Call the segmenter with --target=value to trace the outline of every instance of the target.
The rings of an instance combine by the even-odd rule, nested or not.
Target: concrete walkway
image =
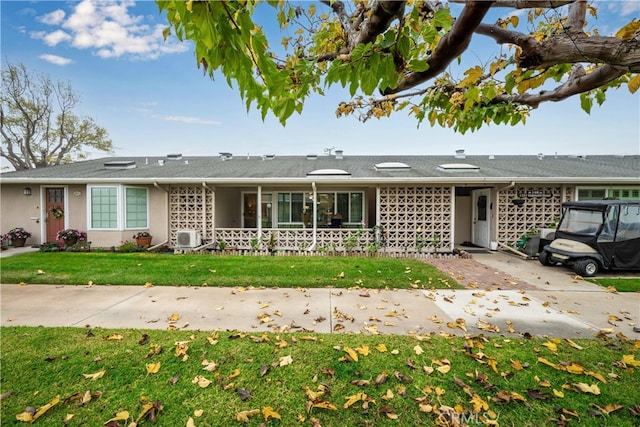
[[[504,253],[492,252],[472,256],[491,275],[506,274],[525,279],[522,290],[516,284],[512,289],[416,290],[313,289],[176,287],[19,285],[1,284],[0,322],[2,326],[25,325],[152,329],[174,328],[192,330],[293,331],[381,334],[475,334],[517,336],[525,335],[570,338],[591,338],[601,330],[611,336],[621,334],[630,339],[640,339],[640,334],[632,330],[640,324],[640,293],[615,293],[575,277],[568,269],[543,267],[536,261],[523,260]]]

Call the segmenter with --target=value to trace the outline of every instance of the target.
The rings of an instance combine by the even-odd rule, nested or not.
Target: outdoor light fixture
[[[31,188],[29,187],[24,187],[23,190],[23,195],[27,196],[31,196],[32,192]]]

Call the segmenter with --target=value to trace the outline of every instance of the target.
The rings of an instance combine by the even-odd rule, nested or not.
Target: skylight
[[[411,169],[411,168],[408,164],[401,162],[385,162],[381,163],[375,164],[375,168],[378,170],[402,170]]]
[[[445,164],[438,165],[437,169],[441,171],[450,172],[477,172],[480,168],[477,166],[465,163],[451,163]]]
[[[135,161],[131,160],[127,161],[109,161],[104,163],[105,170],[106,169],[131,169],[136,167],[136,165]]]
[[[307,173],[307,176],[349,176],[352,175],[348,172],[344,170],[340,169],[318,169],[311,172]]]

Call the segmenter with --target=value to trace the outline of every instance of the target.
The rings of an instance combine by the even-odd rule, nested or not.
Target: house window
[[[317,199],[316,204],[317,208],[317,224],[321,226],[329,226],[333,217],[338,213],[342,218],[342,223],[350,223],[357,224],[361,223],[363,219],[364,204],[364,196],[362,192],[323,192],[317,194]],[[303,213],[306,206],[311,213],[313,210],[313,201],[310,193],[277,193],[277,202],[278,224],[301,224],[304,220]]]
[[[118,224],[117,217],[117,187],[93,187],[91,190],[91,228],[98,229],[116,229]]]
[[[141,188],[127,187],[125,190],[126,228],[148,228],[147,188]]]
[[[89,188],[90,196],[89,214],[90,218],[89,222],[91,229],[109,229],[116,230],[123,229],[148,228],[148,192],[147,188],[114,186],[94,186]]]
[[[584,188],[578,190],[578,200],[593,200],[616,199],[623,200],[636,199],[640,198],[640,188],[616,188],[612,189],[596,188]]]

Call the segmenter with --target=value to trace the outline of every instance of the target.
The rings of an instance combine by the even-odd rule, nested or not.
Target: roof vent
[[[460,149],[455,151],[455,156],[453,156],[457,159],[465,159],[466,157],[465,151],[464,149]]]
[[[488,158],[489,160],[493,160],[495,159],[495,155],[491,154],[491,156],[490,154]]]
[[[316,160],[318,158],[317,154],[309,154],[305,157],[309,160]]]
[[[113,161],[105,162],[104,165],[105,169],[131,169],[136,168],[136,162],[132,160],[128,160],[126,161]]]
[[[267,155],[263,155],[262,158],[264,160],[272,160],[277,156],[274,154],[265,154]]]
[[[233,158],[233,154],[228,152],[220,152],[219,154],[222,161],[230,160]]]
[[[168,159],[166,160],[181,160],[182,158],[182,154],[178,153],[173,153],[175,154],[167,154],[166,158]]]
[[[537,156],[538,159],[540,160],[544,159],[544,154],[542,153],[538,153]]]
[[[335,159],[343,159],[343,150],[335,150]]]
[[[440,171],[449,172],[475,172],[479,171],[479,167],[474,165],[463,163],[451,163],[449,164],[444,164],[438,165],[437,169]]]

